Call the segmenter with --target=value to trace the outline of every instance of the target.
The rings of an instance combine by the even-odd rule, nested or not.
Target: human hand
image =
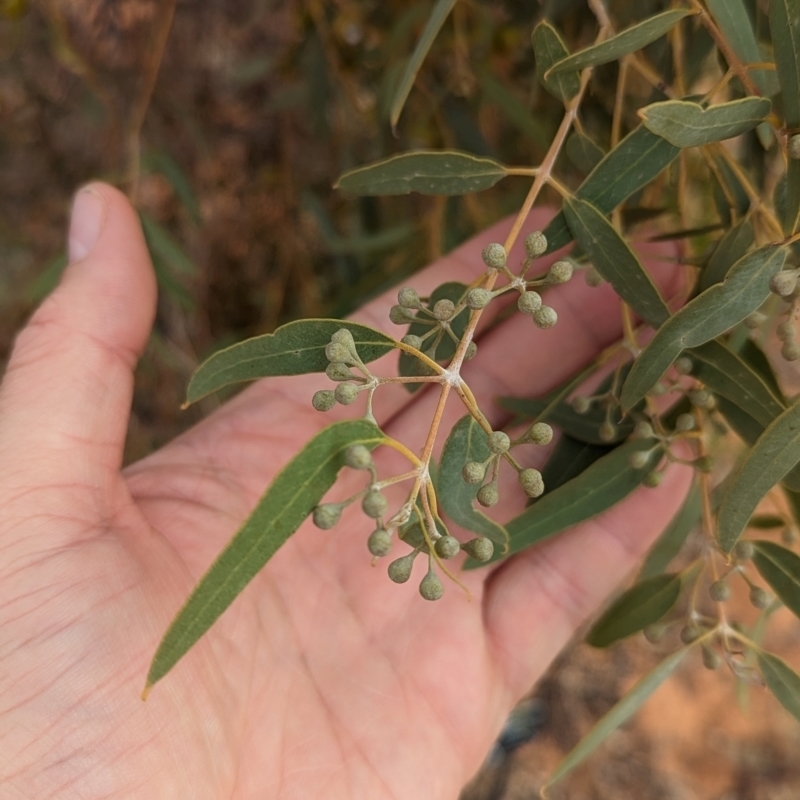
[[[71,230],[71,262],[59,286],[18,337],[0,392],[0,793],[7,800],[89,798],[271,798],[286,800],[320,798],[452,799],[479,765],[512,705],[536,680],[579,625],[634,565],[678,506],[689,481],[689,470],[673,465],[658,489],[641,489],[608,512],[495,568],[465,574],[472,600],[452,586],[438,603],[426,603],[411,586],[397,587],[368,562],[368,521],[354,516],[329,533],[303,525],[198,644],[154,690],[146,704],[139,699],[149,663],[163,632],[201,575],[245,518],[276,472],[331,417],[314,411],[309,402],[321,376],[260,381],[161,451],[122,471],[121,462],[133,386],[133,369],[149,334],[155,307],[155,280],[136,216],[121,193],[101,183],[79,193]],[[545,392],[619,336],[618,302],[609,288],[589,289],[578,282],[551,290],[560,323],[540,336],[530,372],[513,368],[516,337],[531,321],[517,314],[484,336],[464,375],[485,409],[493,395]],[[388,387],[378,421],[389,435],[420,439],[434,396]],[[467,282],[482,271],[481,246],[501,236],[501,223],[414,278],[421,291],[452,278]],[[383,328],[392,297],[385,295],[361,310],[355,319]],[[668,247],[651,245],[651,259]],[[538,211],[528,227],[544,222]]]

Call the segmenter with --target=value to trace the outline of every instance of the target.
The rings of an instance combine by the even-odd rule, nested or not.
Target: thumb
[[[106,184],[93,183],[80,190],[73,201],[69,234],[69,263],[57,288],[43,303],[17,338],[0,392],[0,457],[15,465],[14,473],[29,481],[32,473],[38,486],[56,482],[98,488],[120,467],[132,396],[134,367],[145,345],[154,318],[156,291],[154,274],[137,215],[123,194]]]

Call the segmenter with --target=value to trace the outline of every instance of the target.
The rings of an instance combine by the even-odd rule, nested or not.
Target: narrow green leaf
[[[800,4],[795,0],[771,0],[769,7],[769,22],[778,77],[781,88],[781,98],[786,127],[790,129],[800,128]]]
[[[167,150],[159,148],[146,153],[142,160],[142,167],[151,171],[160,172],[170,184],[192,220],[196,225],[200,225],[202,220],[198,200],[187,175],[178,163]]]
[[[787,178],[785,186],[785,208],[782,222],[784,231],[787,236],[793,235],[797,230],[800,223],[800,161],[793,159],[789,159],[787,170]]]
[[[576,191],[574,196],[593,205],[603,214],[608,214],[629,197],[649,183],[678,156],[680,149],[640,125],[627,136],[598,163],[596,167]],[[570,242],[573,238],[562,212],[556,215],[544,230],[548,243],[548,252],[559,249]]]
[[[153,255],[159,258],[175,272],[191,276],[198,274],[198,268],[168,231],[145,212],[139,210],[139,216],[143,231],[148,247]]]
[[[640,631],[662,618],[674,605],[680,595],[682,584],[680,573],[656,575],[636,584],[622,594],[602,615],[592,627],[586,637],[587,643],[598,648],[606,647],[617,641]]]
[[[746,97],[706,108],[695,102],[672,100],[652,104],[638,111],[644,125],[650,130],[680,148],[696,147],[731,138],[753,129],[767,117],[771,109],[770,99],[759,97]]]
[[[548,77],[569,70],[579,70],[585,67],[605,64],[641,49],[664,35],[683,18],[697,12],[687,9],[675,9],[655,15],[632,26],[612,37],[561,60],[550,69]]]
[[[396,126],[417,74],[442,26],[455,5],[456,0],[437,0],[418,42],[408,62],[404,73],[394,95],[390,109],[390,122],[393,130]]]
[[[654,283],[629,245],[600,211],[590,203],[575,197],[565,199],[562,208],[568,225],[574,237],[602,277],[609,282],[617,293],[642,319],[656,329],[669,318],[670,312]]]
[[[645,474],[656,466],[664,454],[654,440],[633,440],[621,445],[605,456],[596,461],[578,476],[553,491],[549,491],[545,483],[545,494],[520,515],[505,525],[510,537],[508,556],[513,554],[601,513],[626,497],[640,485]],[[651,451],[650,459],[642,469],[631,467],[630,458],[632,454],[640,451]],[[469,568],[476,566],[468,562],[465,566]]]
[[[735,473],[723,498],[718,517],[718,538],[720,546],[725,552],[730,552],[743,532],[757,505],[773,485],[781,481],[784,477],[800,460],[800,402],[796,401],[765,429]]]
[[[401,154],[346,172],[338,180],[334,187],[356,194],[372,196],[385,195],[401,195],[413,192],[431,195],[459,195],[482,191],[493,186],[506,175],[506,168],[494,160],[458,151],[430,151],[420,150]]]
[[[768,688],[783,707],[800,722],[800,676],[788,664],[778,657],[772,654],[761,651],[757,653],[758,664],[765,682]]]
[[[573,131],[569,137],[565,147],[565,151],[568,157],[578,169],[588,174],[600,163],[605,155],[605,151],[589,137],[577,131]]]
[[[490,455],[486,434],[475,421],[471,415],[466,415],[454,425],[444,445],[438,475],[437,490],[440,506],[451,520],[467,530],[490,539],[505,548],[509,538],[505,528],[474,508],[473,504],[480,486],[467,483],[462,476],[462,468],[467,461],[484,462]]]
[[[776,398],[785,406],[785,398],[769,359],[752,338],[746,338],[742,344],[737,348],[738,355],[744,361],[758,374]]]
[[[455,353],[456,343],[447,335],[442,332],[426,339],[423,346],[430,357],[439,362],[449,362]],[[457,282],[448,282],[437,287],[430,296],[428,304],[430,310],[440,299],[450,299],[456,306],[468,289],[467,285]],[[428,367],[419,359],[401,350],[398,365],[399,374],[404,377],[415,377],[429,375]],[[458,340],[463,336],[468,320],[468,313],[463,312],[450,321],[450,329]],[[422,322],[413,322],[408,329],[408,334],[422,337],[431,331],[431,326]],[[405,388],[412,393],[420,388],[420,384],[404,383]],[[439,341],[433,353],[429,351],[438,337]],[[419,314],[415,315],[429,322],[431,317]]]
[[[566,104],[580,91],[580,74],[576,71],[566,71],[559,75],[545,77],[548,70],[557,62],[569,56],[569,51],[559,33],[547,20],[543,20],[535,28],[532,35],[532,44],[534,51],[538,78],[545,89],[556,98]]]
[[[645,580],[661,573],[679,553],[689,534],[696,526],[700,520],[702,511],[701,502],[701,496],[699,482],[695,481],[683,504],[650,550],[639,573],[639,580]]]
[[[309,319],[292,322],[280,327],[273,333],[247,339],[217,352],[199,366],[191,378],[187,392],[187,405],[229,384],[282,375],[295,375],[325,371],[329,362],[325,355],[325,348],[334,333],[343,328],[348,329],[353,336],[359,356],[366,363],[375,360],[397,346],[395,340],[370,327],[352,322],[330,319]]]
[[[725,233],[719,241],[700,276],[698,288],[701,292],[713,285],[722,282],[733,264],[746,254],[755,241],[754,227],[750,218],[746,217],[738,222]]]
[[[749,520],[748,527],[760,530],[767,530],[787,527],[786,526],[786,522],[781,516],[770,514],[763,514],[759,515],[755,515]]]
[[[351,420],[333,424],[316,435],[281,471],[259,501],[255,509],[201,579],[167,630],[153,658],[147,678],[146,690],[167,674],[178,661],[212,625],[274,554],[299,527],[333,484],[344,462],[344,451],[353,444],[362,444],[372,449],[386,439],[376,426],[364,420]]]
[[[629,719],[655,691],[661,684],[678,666],[691,648],[687,646],[672,654],[638,682],[624,698],[608,712],[561,762],[549,779],[546,788],[551,786],[563,778],[588,757],[612,733]]]
[[[769,295],[769,279],[782,268],[787,255],[786,248],[768,244],[746,255],[736,263],[722,283],[713,285],[690,301],[665,322],[635,361],[622,390],[621,401],[624,409],[630,409],[644,397],[684,349],[701,345],[712,340],[737,324],[760,306]]]
[[[759,540],[753,542],[755,550],[753,562],[760,574],[787,608],[796,616],[800,617],[800,556],[788,549],[768,540]]]

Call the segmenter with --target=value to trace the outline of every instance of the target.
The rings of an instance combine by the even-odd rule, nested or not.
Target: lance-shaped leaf
[[[638,111],[644,125],[650,130],[680,148],[696,147],[731,138],[753,129],[766,118],[771,109],[770,99],[759,97],[746,97],[706,108],[695,102],[672,100],[652,104]]]
[[[663,452],[653,439],[626,442],[595,462],[578,476],[553,491],[548,491],[525,511],[506,525],[509,536],[509,549],[507,555],[511,555],[601,513],[623,499],[640,486],[645,474],[653,469],[662,458]],[[645,450],[651,455],[643,468],[635,468],[630,463],[631,454]],[[465,566],[471,568],[477,565],[468,560]]]
[[[712,340],[743,320],[760,306],[769,295],[769,279],[782,268],[786,257],[786,248],[769,244],[746,255],[735,264],[722,284],[713,285],[688,303],[665,322],[635,361],[622,390],[621,401],[624,409],[630,409],[645,396],[684,349],[701,345]]]
[[[474,508],[473,504],[480,486],[466,483],[462,475],[462,469],[467,461],[484,462],[490,455],[486,434],[470,415],[466,415],[454,425],[445,443],[438,472],[437,493],[441,508],[454,522],[467,530],[488,538],[505,549],[508,539],[508,535],[505,528]]]
[[[765,540],[753,541],[754,551],[753,562],[760,574],[773,590],[778,597],[796,616],[800,617],[800,557],[792,551],[773,542]]]
[[[568,71],[546,78],[545,74],[557,62],[569,56],[569,52],[559,33],[548,21],[544,20],[535,27],[532,36],[532,44],[536,60],[537,74],[541,83],[547,91],[565,104],[571,100],[580,91],[580,77],[578,71]]]
[[[435,361],[447,362],[455,355],[456,344],[450,336],[440,330],[425,340],[423,348]],[[439,300],[448,299],[457,305],[468,289],[467,285],[457,282],[448,282],[437,287],[430,296],[428,303],[430,310]],[[417,377],[431,374],[427,365],[418,358],[401,350],[399,361],[399,374],[404,377]],[[408,334],[422,337],[431,331],[430,316],[419,314],[415,315],[426,322],[413,322],[408,329]],[[466,328],[469,314],[463,310],[458,316],[450,320],[450,329],[456,338],[460,340]],[[420,389],[420,384],[404,383],[405,388],[412,393]],[[429,351],[438,338],[438,342],[433,353]]]
[[[626,722],[651,696],[666,678],[670,676],[683,660],[691,646],[687,646],[675,652],[662,662],[653,670],[638,682],[634,686],[627,695],[608,712],[561,762],[548,780],[546,788],[553,785],[563,778],[582,762],[618,728]]]
[[[574,130],[570,135],[565,146],[565,151],[568,157],[577,168],[585,173],[589,173],[598,165],[605,155],[605,151],[589,137],[582,133]]]
[[[753,339],[747,338],[744,341],[737,349],[739,357],[744,361],[757,373],[767,386],[775,397],[785,406],[785,398],[769,359]]]
[[[800,223],[800,161],[793,159],[789,159],[787,170],[787,179],[785,185],[785,206],[782,218],[783,228],[787,236],[794,234],[797,230]]]
[[[356,194],[372,196],[385,195],[401,195],[413,192],[431,195],[461,195],[485,190],[493,186],[508,174],[504,166],[490,158],[475,156],[465,152],[444,150],[436,151],[419,150],[401,154],[354,169],[343,174],[338,180],[334,187]]]
[[[730,269],[750,248],[753,244],[755,239],[753,225],[750,218],[746,217],[729,229],[718,242],[708,262],[701,273],[697,289],[702,292],[713,284],[722,282]]]
[[[398,346],[397,342],[379,331],[357,323],[332,319],[309,319],[292,322],[280,327],[273,333],[247,339],[217,352],[199,366],[191,378],[187,392],[187,405],[229,384],[282,375],[296,375],[326,371],[329,362],[325,355],[325,348],[334,333],[343,328],[348,329],[353,336],[359,356],[366,363],[376,359]]]
[[[576,191],[574,196],[593,205],[603,214],[608,214],[629,197],[649,183],[678,156],[680,149],[640,125],[635,129],[604,157]],[[548,243],[548,253],[561,248],[573,239],[563,213],[556,215],[544,230]]]
[[[783,707],[800,722],[800,676],[788,664],[778,657],[772,654],[761,651],[757,653],[758,663],[761,673],[768,688]]]
[[[602,615],[592,627],[586,637],[587,643],[598,648],[606,647],[617,641],[640,631],[659,620],[674,606],[681,592],[682,580],[680,574],[660,574],[644,580],[636,584],[622,594]]]
[[[551,68],[547,77],[556,75],[568,70],[578,70],[588,66],[594,66],[610,62],[641,49],[664,35],[683,18],[697,12],[687,9],[675,9],[658,14],[632,26],[612,37],[561,60]]]
[[[798,44],[800,40],[800,6],[796,0],[771,0],[769,7],[769,21],[778,78],[780,84],[782,105],[786,127],[790,129],[800,128],[800,54]]]
[[[582,249],[586,253],[601,276],[610,283],[619,296],[646,322],[656,329],[670,317],[669,310],[655,285],[637,257],[625,240],[599,210],[590,203],[576,197],[564,199],[563,212],[571,232]]]
[[[781,480],[800,460],[800,402],[796,401],[770,424],[756,442],[733,476],[723,498],[718,515],[718,540],[721,548],[726,552],[730,552],[743,532],[757,505],[770,489]]]
[[[362,444],[371,449],[386,440],[375,424],[362,420],[351,420],[336,423],[326,428],[309,441],[276,477],[249,517],[201,579],[170,625],[155,654],[147,678],[146,690],[167,674],[178,661],[212,625],[274,554],[299,527],[333,484],[344,462],[344,453],[351,445]]]
[[[701,519],[701,495],[699,483],[695,481],[689,493],[680,509],[672,519],[650,550],[639,573],[639,580],[644,580],[660,574],[678,554],[690,533]]]
[[[390,109],[390,122],[393,130],[396,126],[417,74],[442,26],[455,5],[456,0],[437,0],[432,12],[426,23],[425,27],[410,58],[393,98]]]

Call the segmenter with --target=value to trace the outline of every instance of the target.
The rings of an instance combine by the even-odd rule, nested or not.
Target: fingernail
[[[86,257],[94,247],[96,243],[102,228],[106,204],[102,195],[90,187],[85,187],[78,192],[73,202],[69,229],[68,242],[69,262],[73,263]]]

